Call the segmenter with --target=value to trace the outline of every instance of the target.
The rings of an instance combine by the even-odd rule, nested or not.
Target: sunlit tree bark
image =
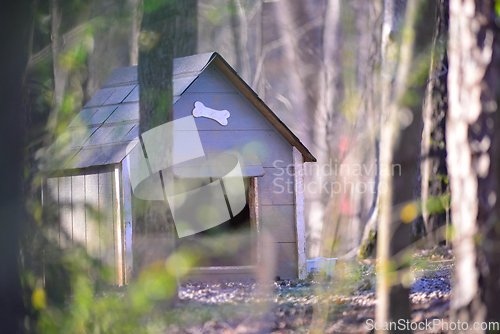
[[[499,225],[498,185],[499,175],[499,140],[495,133],[498,129],[498,104],[500,100],[500,52],[499,29],[496,23],[495,1],[450,0],[450,25],[448,90],[449,88],[449,112],[446,125],[447,159],[451,191],[451,208],[454,230],[453,243],[456,259],[455,279],[453,289],[452,306],[452,321],[467,322],[470,329],[477,322],[500,319],[498,304],[500,272]]]

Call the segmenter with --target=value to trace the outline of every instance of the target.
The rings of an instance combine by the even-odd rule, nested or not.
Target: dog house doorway
[[[178,239],[178,247],[190,251],[197,255],[198,259],[198,266],[191,271],[192,275],[215,275],[225,273],[230,275],[234,274],[238,276],[252,273],[259,260],[258,249],[259,226],[257,177],[245,177],[244,180],[246,199],[246,204],[242,211],[234,215],[231,213],[231,219],[217,226],[194,235]]]

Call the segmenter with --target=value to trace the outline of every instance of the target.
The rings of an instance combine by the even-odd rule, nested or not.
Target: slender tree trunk
[[[407,79],[411,64],[414,33],[413,28],[416,17],[417,7],[417,0],[385,0],[384,22],[382,34],[381,103],[381,117],[380,165],[391,170],[393,159],[394,144],[399,131],[397,116],[400,107],[399,102],[407,87]],[[398,263],[399,259],[393,257],[401,249],[410,244],[410,231],[405,235],[405,229],[401,229],[401,222],[392,220],[393,188],[393,175],[389,173],[381,173],[380,216],[377,237],[377,251],[378,265],[377,288],[376,322],[382,323],[410,318],[409,299],[409,289],[403,287],[401,283],[390,282],[389,276],[390,272],[389,261]],[[398,270],[400,265],[396,264]]]
[[[59,62],[61,53],[63,52],[63,39],[60,32],[60,28],[62,11],[59,5],[59,0],[51,0],[50,4],[51,8],[51,27],[52,49],[53,70],[54,78],[54,89],[52,99],[52,108],[50,112],[47,124],[48,128],[48,133],[56,134],[55,129],[56,130],[60,109],[63,101],[68,79],[68,71]],[[53,138],[47,138],[51,141]]]
[[[138,71],[140,90],[140,120],[139,129],[141,134],[155,127],[171,121],[173,116],[172,109],[173,101],[172,90],[173,58],[190,55],[196,52],[197,31],[196,20],[196,0],[176,0],[168,3],[159,8],[150,9],[155,5],[155,1],[145,1],[141,30]],[[143,267],[158,261],[164,261],[175,248],[175,229],[167,201],[144,201],[134,198],[134,233],[133,248],[135,277],[139,274]],[[164,184],[168,184],[173,176],[164,172],[163,177]],[[164,152],[168,155],[172,152]]]
[[[317,69],[315,74],[319,72],[319,67],[313,67],[313,57],[317,57],[316,61],[320,59],[317,55],[311,56],[312,50],[303,40],[312,40],[314,33],[312,28],[305,34],[298,37],[296,33],[302,25],[308,24],[312,19],[301,1],[294,0],[278,1],[275,6],[279,25],[280,35],[287,40],[283,47],[284,59],[288,69],[287,74],[290,101],[293,107],[291,111],[296,113],[296,130],[299,137],[306,146],[313,147],[314,142],[313,133],[316,107],[315,103],[316,98],[311,99],[309,95],[317,90],[316,83],[319,81],[315,77],[315,85],[309,85],[307,76],[304,72],[306,63],[309,75],[315,71],[311,68]],[[308,217],[308,252],[311,257],[320,256],[321,236],[324,212],[326,202],[319,192],[308,192],[307,196],[306,213]],[[314,155],[322,149],[314,147],[313,151]],[[306,184],[312,176],[306,174]],[[308,57],[301,58],[305,52]]]
[[[500,52],[499,29],[496,22],[495,1],[450,0],[450,26],[448,87],[449,91],[449,112],[446,125],[447,159],[451,191],[451,208],[454,230],[453,245],[456,258],[455,280],[452,301],[452,321],[467,322],[470,329],[477,322],[500,319],[498,304],[500,272],[500,235],[498,231],[498,220],[500,209],[498,198],[499,162],[500,142],[494,131],[498,131],[498,106],[500,102]],[[477,329],[477,333],[485,332]]]
[[[425,231],[425,235],[429,235],[434,229],[446,222],[445,213],[429,213],[426,204],[431,196],[439,197],[448,192],[447,180],[445,136],[445,120],[448,107],[447,102],[447,62],[446,45],[448,33],[448,10],[449,4],[448,0],[436,0],[436,24],[431,54],[431,63],[429,73],[429,81],[426,88],[425,98],[422,111],[423,123],[421,146],[421,187],[422,215]]]
[[[131,26],[129,48],[129,62],[130,66],[138,65],[138,57],[139,47],[138,42],[139,36],[139,32],[141,17],[139,8],[140,4],[140,0],[129,0],[129,4],[130,8],[132,24]]]
[[[323,39],[322,44],[323,48],[320,74],[318,76],[318,100],[316,110],[314,114],[312,135],[315,148],[318,168],[311,169],[315,171],[309,175],[310,181],[315,183],[320,191],[310,195],[313,199],[310,215],[323,222],[321,228],[323,237],[321,241],[319,256],[332,256],[330,246],[325,243],[327,238],[335,237],[336,224],[339,224],[338,210],[328,210],[328,206],[338,209],[337,203],[341,197],[332,193],[325,193],[322,188],[324,183],[330,181],[329,177],[325,175],[323,166],[334,164],[333,152],[329,149],[328,130],[333,118],[340,114],[340,98],[339,79],[342,67],[340,62],[341,46],[341,0],[329,0],[326,5],[325,11]],[[341,127],[336,123],[335,131],[339,131]],[[340,137],[340,132],[335,132],[336,137]]]
[[[368,213],[368,218],[363,231],[362,237],[360,242],[360,246],[358,254],[358,259],[364,259],[370,256],[375,254],[375,249],[377,241],[377,236],[379,213],[379,206],[380,194],[379,190],[380,184],[380,176],[379,172],[380,168],[380,153],[379,140],[376,139],[374,144],[375,154],[375,164],[377,172],[374,178],[374,192],[372,200],[372,204]]]
[[[240,0],[229,0],[230,16],[231,25],[236,63],[235,69],[244,80],[248,82],[250,79],[250,70],[249,55],[247,51],[248,31],[248,23],[246,18],[245,11]]]
[[[23,79],[28,61],[29,43],[29,28],[31,24],[33,5],[32,1],[26,0],[3,2],[0,6],[0,74],[0,104],[2,108],[0,115],[0,180],[1,184],[0,193],[0,259],[0,333],[22,333],[22,325],[25,313],[20,280],[20,234],[26,218],[23,200],[24,144],[25,136],[25,107],[23,103]]]
[[[369,39],[370,43],[366,62],[365,71],[362,66],[357,78],[364,78],[364,82],[358,84],[366,100],[365,106],[366,120],[365,127],[369,144],[367,151],[372,155],[366,157],[364,162],[369,166],[374,168],[375,172],[367,177],[373,178],[373,188],[366,192],[367,200],[370,204],[365,220],[364,227],[357,256],[362,259],[374,255],[379,214],[379,194],[380,176],[378,172],[380,168],[380,96],[378,93],[380,78],[380,74],[377,70],[380,65],[381,30],[383,13],[383,0],[380,0],[372,2],[368,8],[369,24],[366,34],[368,34],[370,38],[360,38],[364,41]],[[362,1],[360,6],[365,6],[366,2]]]
[[[257,0],[260,2],[257,15],[256,13],[257,20],[256,29],[256,54],[255,52],[256,58],[255,65],[253,68],[254,72],[252,74],[254,78],[257,77],[257,65],[261,58],[265,57],[264,53],[263,55],[264,39],[263,32],[265,31],[264,14],[264,6],[268,6],[270,4],[265,4],[264,0]],[[265,77],[258,76],[260,77],[255,83],[252,79],[252,87],[257,93],[263,101],[266,101],[266,92]],[[264,63],[262,70],[265,73]]]

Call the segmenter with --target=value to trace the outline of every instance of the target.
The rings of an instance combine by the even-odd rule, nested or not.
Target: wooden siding
[[[277,274],[282,278],[297,278],[297,243],[276,243],[275,253],[276,255],[276,270]]]
[[[98,206],[99,214],[98,220],[99,226],[100,256],[101,264],[111,267],[113,267],[115,260],[115,253],[114,242],[115,238],[114,231],[114,214],[115,210],[113,204],[113,176],[112,172],[107,172],[103,173],[99,173],[98,187],[99,208]]]
[[[295,213],[294,205],[262,205],[261,210],[262,217],[261,220],[261,227],[266,230],[274,237],[275,241],[279,243],[284,242],[296,242],[294,219]]]
[[[46,203],[51,203],[51,206],[45,205],[47,210],[56,210],[59,222],[50,227],[49,234],[52,240],[56,241],[63,250],[73,245],[84,247],[91,256],[100,260],[102,264],[113,268],[113,281],[120,286],[123,282],[123,273],[121,269],[122,261],[118,258],[121,254],[122,241],[121,234],[121,196],[117,196],[116,189],[120,190],[120,184],[117,188],[116,182],[121,176],[116,177],[116,169],[103,167],[78,174],[47,178],[47,189],[43,197],[48,197]]]
[[[202,102],[205,106],[218,110],[228,110],[231,115],[228,119],[228,124],[223,126],[213,120],[201,117],[195,119],[196,124],[205,153],[214,153],[235,150],[243,154],[256,154],[264,167],[274,167],[275,161],[281,161],[284,165],[293,164],[293,160],[290,154],[292,147],[286,140],[275,128],[221,72],[216,66],[210,64],[184,93],[174,106],[174,120],[191,115],[196,101]]]
[[[236,151],[242,154],[255,154],[259,159],[263,167],[273,167],[275,161],[291,161],[291,147],[279,139],[277,134],[271,130],[263,131],[198,131],[205,153],[217,153],[232,150]]]
[[[99,174],[94,173],[92,174],[88,174],[84,176],[85,180],[85,194],[86,216],[85,224],[87,232],[87,250],[90,256],[96,258],[100,258],[100,245],[99,238],[94,237],[99,235],[99,224],[98,220],[99,208],[99,199],[98,195],[99,183]]]
[[[60,234],[59,238],[60,242],[60,246],[63,248],[70,246],[72,242],[73,237],[72,232],[73,232],[72,219],[73,219],[72,215],[71,186],[71,177],[63,177],[58,180],[59,202],[60,230]]]
[[[294,183],[293,168],[264,168],[265,172],[264,176],[260,180],[259,186],[261,189],[261,201],[262,205],[294,205]]]
[[[78,244],[82,245],[86,247],[87,232],[85,224],[80,224],[77,222],[84,222],[86,218],[85,217],[85,175],[77,175],[72,177],[71,177],[72,217],[73,241]]]
[[[55,222],[55,217],[59,218],[59,195],[58,178],[51,178],[46,181],[46,187],[43,188],[43,199],[46,221],[47,219],[47,238],[53,243],[59,245],[60,225],[59,221]]]

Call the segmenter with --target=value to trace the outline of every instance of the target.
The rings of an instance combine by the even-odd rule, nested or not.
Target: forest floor
[[[359,263],[351,264],[338,263],[333,277],[320,283],[314,279],[304,280],[278,280],[268,287],[266,292],[253,281],[220,281],[216,283],[188,282],[182,284],[179,293],[180,301],[172,311],[167,312],[165,333],[223,333],[227,334],[244,333],[370,333],[375,313],[375,266],[371,260]],[[451,288],[450,283],[454,266],[453,257],[450,251],[444,248],[436,248],[432,250],[418,251],[414,256],[416,265],[410,268],[407,285],[411,286],[410,295],[413,329],[419,324],[423,330],[414,330],[414,333],[448,333],[431,325],[438,321],[448,321]],[[424,330],[426,321],[430,325]]]

